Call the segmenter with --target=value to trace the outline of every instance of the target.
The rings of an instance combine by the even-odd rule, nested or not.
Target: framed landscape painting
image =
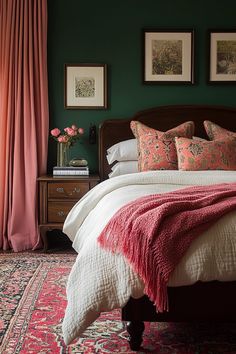
[[[70,109],[107,109],[107,64],[65,64],[65,69],[64,102],[65,108]]]
[[[194,33],[193,29],[187,30],[147,29],[143,29],[143,82],[149,84],[194,84]]]
[[[208,76],[208,83],[236,83],[236,30],[208,30],[209,55],[208,64],[209,65]]]

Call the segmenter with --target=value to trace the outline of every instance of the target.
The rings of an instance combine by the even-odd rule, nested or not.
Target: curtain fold
[[[47,0],[0,0],[0,248],[6,250],[10,248],[16,251],[39,248],[41,244],[38,228],[37,191],[37,184],[36,180],[38,176],[46,173],[49,116],[48,109],[47,55]]]

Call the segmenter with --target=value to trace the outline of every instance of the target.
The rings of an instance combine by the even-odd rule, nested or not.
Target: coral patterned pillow
[[[157,170],[166,169],[171,170],[178,169],[177,155],[176,150],[174,138],[181,136],[191,138],[194,133],[194,122],[190,121],[182,124],[172,129],[165,132],[159,131],[149,127],[137,121],[131,121],[131,128],[133,133],[137,139],[138,145],[138,161],[139,171]]]
[[[213,122],[207,120],[205,121],[204,122],[204,126],[207,134],[210,140],[222,139],[222,140],[226,138],[232,138],[236,139],[236,132],[232,132],[226,129],[221,127]]]
[[[178,160],[178,166],[179,170],[189,171],[204,170],[236,170],[236,140],[225,140],[203,141],[191,139],[183,138],[175,138]]]

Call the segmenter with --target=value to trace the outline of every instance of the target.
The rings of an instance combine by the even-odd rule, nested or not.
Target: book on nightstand
[[[82,176],[89,175],[89,168],[88,166],[74,167],[68,166],[70,167],[60,167],[56,166],[54,167],[53,168],[53,176]]]

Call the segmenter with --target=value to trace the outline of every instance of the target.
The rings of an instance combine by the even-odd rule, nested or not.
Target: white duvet
[[[143,296],[143,285],[141,279],[132,270],[122,255],[118,254],[113,254],[100,248],[97,242],[97,238],[108,221],[118,209],[130,201],[149,194],[162,193],[186,187],[192,185],[207,185],[211,184],[236,182],[236,171],[199,171],[195,172],[175,171],[151,171],[120,176],[105,181],[99,184],[85,195],[72,209],[66,219],[63,230],[73,242],[74,249],[79,253],[69,276],[67,287],[67,296],[68,302],[62,327],[65,343],[68,344],[77,337],[99,316],[100,312],[122,307],[126,304],[130,296],[137,298]],[[232,212],[219,219],[213,226],[194,241],[170,278],[169,285],[173,286],[190,285],[199,280],[205,281],[216,280],[227,281],[236,280],[236,212]]]

